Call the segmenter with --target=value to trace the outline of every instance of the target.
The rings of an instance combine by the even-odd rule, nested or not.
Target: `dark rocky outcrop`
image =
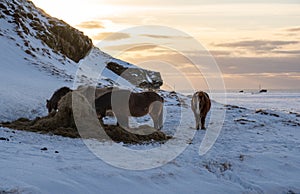
[[[42,35],[38,35],[40,39],[44,41],[47,45],[55,51],[59,52],[65,55],[69,58],[78,63],[80,59],[84,58],[93,45],[91,39],[90,39],[81,32],[70,26],[62,21],[59,22],[51,20],[51,25],[48,29],[49,33],[44,34]]]
[[[127,80],[134,85],[143,88],[158,89],[162,86],[163,82],[163,81],[159,72],[151,71],[143,69],[136,67],[137,68],[131,67],[125,67],[115,62],[109,62],[106,67],[118,75],[122,77]]]
[[[76,62],[85,57],[90,50],[93,46],[91,39],[78,30],[72,27],[65,22],[61,20],[52,17],[47,14],[42,10],[36,7],[35,7],[33,3],[27,0],[12,1],[10,0],[5,0],[0,3],[0,18],[4,18],[9,17],[9,23],[16,23],[16,31],[21,38],[25,40],[27,35],[33,36],[43,41],[47,45],[55,52],[60,53],[66,56],[72,60]]]

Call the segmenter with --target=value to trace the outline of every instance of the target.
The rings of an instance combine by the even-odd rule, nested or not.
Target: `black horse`
[[[58,107],[58,103],[60,99],[68,93],[72,91],[70,88],[66,87],[63,87],[55,91],[51,98],[50,99],[49,101],[47,98],[46,103],[47,101],[46,106],[48,110],[48,113],[50,113],[54,110],[55,111],[57,111]]]

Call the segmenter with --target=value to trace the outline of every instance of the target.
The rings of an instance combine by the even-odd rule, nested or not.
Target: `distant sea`
[[[258,109],[266,109],[284,112],[289,113],[291,112],[300,114],[300,90],[269,90],[265,93],[260,93],[256,90],[246,90],[242,92],[231,90],[232,91],[227,91],[226,96],[226,103],[231,105],[235,105],[255,110]],[[214,93],[210,93],[211,98],[216,101],[224,103],[224,94],[216,92],[212,92]],[[192,94],[190,93],[184,93],[187,94]]]

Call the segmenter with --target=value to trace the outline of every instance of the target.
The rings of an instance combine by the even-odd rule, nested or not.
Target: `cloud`
[[[146,37],[154,38],[169,39],[174,37],[171,36],[163,35],[159,35],[145,34],[140,35]]]
[[[300,55],[300,50],[277,50],[272,52],[275,52],[273,53],[284,54],[289,54],[296,55]]]
[[[176,36],[162,35],[145,34],[141,34],[141,36],[153,38],[162,39],[174,39],[181,38],[188,39],[191,37],[186,36],[188,37],[182,36]]]
[[[296,55],[298,56],[284,57],[217,57],[215,58],[220,68],[223,73],[237,74],[254,73],[281,73],[300,72],[299,61],[300,55]],[[231,68],[234,66],[236,68]]]
[[[293,32],[300,32],[300,27],[293,27],[286,29],[286,31]]]
[[[273,88],[299,88],[300,72],[300,68],[299,64],[300,54],[296,56],[296,50],[294,55],[281,57],[266,57],[262,56],[252,57],[239,57],[227,55],[226,51],[220,52],[223,55],[214,56],[217,64],[220,69],[225,81],[227,88],[234,88],[242,89],[251,88],[258,88],[258,85],[261,84],[268,89]],[[183,75],[188,76],[196,86],[201,86],[204,84],[199,84],[199,80],[201,80],[207,68],[208,67],[201,63],[206,61],[205,53],[188,53],[194,56],[201,66],[199,69],[194,66],[188,58],[174,51],[165,51],[159,47],[150,46],[150,48],[146,47],[138,47],[133,50],[141,50],[150,49],[145,52],[137,53],[127,53],[121,57],[121,58],[134,64],[142,64],[148,62],[148,66],[160,72],[164,76],[163,79],[166,79],[166,75],[174,77],[175,82],[178,89],[181,82],[176,79]],[[182,75],[177,74],[171,75],[170,66],[177,69]],[[134,45],[125,45],[126,48]],[[165,68],[162,64],[167,64]],[[162,52],[156,52],[158,51],[164,51]]]
[[[217,56],[229,56],[233,53],[231,51],[225,50],[210,50],[208,51],[212,54],[210,55]]]
[[[256,52],[269,51],[273,51],[273,50],[281,48],[283,46],[294,44],[298,44],[300,42],[296,41],[281,41],[263,40],[251,40],[247,41],[243,41],[231,42],[227,43],[213,44],[214,46],[221,47],[233,48],[246,49],[251,50]]]
[[[217,64],[223,73],[229,74],[262,73],[281,73],[300,72],[300,68],[299,64],[300,54],[298,55],[295,54],[291,56],[258,57],[239,57],[227,55],[225,51],[224,54],[226,55],[213,56]],[[193,72],[194,70],[192,62],[187,58],[179,53],[173,52],[167,52],[157,53],[157,48],[145,54],[134,55],[130,54],[126,55],[124,59],[133,63],[139,63],[145,61],[163,61],[167,63],[171,64],[179,68],[185,72]],[[212,59],[206,55],[198,54],[193,57],[204,69],[206,68],[205,64],[210,64],[208,59]]]
[[[157,51],[155,50],[151,50],[151,52],[146,53],[148,54],[132,55],[127,55],[125,60],[135,63],[139,63],[142,61],[161,61],[172,64],[177,67],[180,66],[185,65],[189,63],[191,64],[191,61],[180,53],[172,52],[164,52],[160,54],[154,51]]]
[[[157,45],[152,45],[144,44],[146,45],[140,44],[121,44],[123,45],[113,46],[108,46],[104,47],[105,50],[109,50],[120,51],[126,50],[126,52],[130,52],[141,51],[150,50],[154,49],[158,47]]]
[[[93,39],[98,40],[112,41],[124,39],[130,38],[130,35],[126,33],[116,32],[102,32],[104,33],[99,33],[99,34],[92,37]]]
[[[77,25],[76,26],[80,28],[91,29],[93,29],[104,28],[103,24],[101,22],[97,21],[86,21],[84,22],[83,22]]]

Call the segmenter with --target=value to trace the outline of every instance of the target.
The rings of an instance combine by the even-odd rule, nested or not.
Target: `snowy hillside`
[[[83,73],[79,68],[79,65],[102,69],[104,70],[102,76],[98,75],[99,83],[103,85],[116,85],[125,83],[133,88],[132,82],[128,84],[127,81],[119,77],[118,72],[114,72],[112,67],[106,69],[106,65],[111,62],[125,69],[130,69],[137,70],[146,77],[151,77],[150,84],[155,84],[156,88],[163,84],[159,73],[148,71],[114,58],[102,52],[97,48],[93,47],[91,40],[80,32],[62,21],[48,15],[41,10],[35,7],[30,1],[24,0],[5,0],[0,2],[0,65],[1,69],[0,74],[0,121],[10,121],[22,117],[32,118],[46,114],[45,103],[47,98],[50,98],[54,91],[63,86],[67,86],[72,87],[77,71],[80,71],[80,76],[85,78],[90,76],[91,71]],[[143,84],[145,78],[140,80],[140,83],[133,83],[136,85]],[[129,74],[126,78],[130,79],[133,75]],[[81,81],[87,82],[86,78]],[[82,79],[78,77],[77,81]],[[74,85],[78,86],[79,82]]]

